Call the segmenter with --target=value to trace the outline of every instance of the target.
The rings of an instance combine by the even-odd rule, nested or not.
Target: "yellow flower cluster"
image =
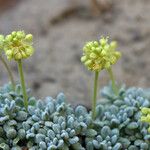
[[[4,41],[3,43],[3,47],[2,47],[5,52],[6,55],[9,60],[13,59],[17,61],[23,59],[27,58],[31,56],[33,54],[34,50],[32,46],[32,42],[33,36],[31,34],[27,34],[27,36],[24,31],[13,31],[12,33],[6,36],[3,40]],[[2,38],[2,34],[0,37],[0,41],[3,41],[1,40]]]
[[[115,64],[119,58],[120,58],[121,54],[120,52],[116,51],[117,43],[114,41],[108,43],[108,38],[102,38],[98,41],[93,41],[89,42],[84,46],[83,51],[83,56],[81,58],[81,62],[85,63],[83,64],[89,69],[87,70],[95,71],[99,71],[105,69],[107,69],[111,67],[111,65]]]
[[[143,107],[142,109],[141,107],[141,114],[142,112],[141,121],[144,122],[149,123],[150,125],[150,108]],[[148,132],[150,132],[150,126],[148,129]]]

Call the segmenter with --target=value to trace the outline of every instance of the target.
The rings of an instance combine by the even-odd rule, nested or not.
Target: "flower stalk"
[[[27,95],[25,83],[23,71],[22,61],[20,60],[17,61],[18,65],[18,69],[20,76],[20,81],[22,89],[22,92],[24,100],[24,106],[27,111],[28,107],[28,96]]]
[[[116,84],[115,81],[112,69],[111,67],[106,70],[108,71],[112,84],[112,89],[116,96],[117,94],[118,96],[118,89]]]
[[[92,119],[94,120],[96,116],[96,108],[97,94],[97,89],[98,83],[97,85],[98,81],[99,72],[96,71],[95,73],[94,82],[94,89],[93,94],[92,107]]]
[[[10,79],[10,80],[13,90],[15,90],[15,83],[11,70],[9,66],[3,57],[0,55],[0,59],[3,64],[5,67],[8,73],[8,75]]]

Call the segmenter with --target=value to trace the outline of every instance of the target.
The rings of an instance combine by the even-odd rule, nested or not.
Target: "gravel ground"
[[[119,44],[118,50],[122,51],[122,58],[113,68],[116,78],[119,83],[124,83],[128,86],[133,86],[150,87],[150,58],[149,60],[150,52],[149,46],[150,44],[150,17],[149,13],[150,9],[150,0],[128,0],[122,1],[118,0],[114,0],[110,9],[106,12],[98,16],[91,16],[89,3],[85,0],[82,1],[82,3],[78,0],[28,0],[24,1],[14,0],[6,0],[5,2],[0,1],[1,6],[0,17],[0,33],[5,34],[9,33],[14,30],[25,30],[27,33],[30,32],[34,35],[34,44],[36,51],[32,58],[30,58],[24,62],[24,68],[26,80],[28,85],[32,90],[33,94],[38,98],[43,98],[48,95],[55,97],[60,92],[65,92],[67,99],[72,105],[83,104],[90,107],[91,92],[93,84],[93,77],[92,73],[86,70],[80,61],[80,57],[82,54],[82,48],[85,42],[91,40],[99,38],[102,35],[109,35],[111,39],[117,40]],[[0,84],[2,85],[8,81],[6,72],[1,63],[0,65]],[[106,71],[103,71],[100,76],[99,80],[101,87],[107,84],[109,81]],[[11,62],[11,66],[16,79],[18,81],[17,68],[15,63]]]

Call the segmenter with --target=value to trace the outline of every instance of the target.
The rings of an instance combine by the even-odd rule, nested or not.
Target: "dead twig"
[[[91,0],[91,6],[93,15],[98,15],[104,12],[108,11],[112,8],[112,4],[110,0]]]

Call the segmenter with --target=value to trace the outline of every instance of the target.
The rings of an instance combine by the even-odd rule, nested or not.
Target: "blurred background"
[[[99,39],[101,35],[108,36],[109,34],[110,39],[117,40],[118,42],[118,48],[122,53],[122,57],[117,64],[113,66],[114,73],[116,78],[119,83],[124,83],[128,86],[133,86],[150,87],[150,17],[150,0],[91,0],[0,0],[0,34],[7,34],[15,30],[23,30],[27,33],[32,33],[34,36],[34,46],[36,50],[32,58],[25,60],[24,65],[25,76],[28,87],[32,88],[32,93],[38,98],[43,98],[47,96],[51,96],[55,97],[59,92],[64,92],[69,102],[73,105],[82,104],[89,106],[92,92],[93,82],[93,74],[87,70],[80,62],[80,58],[82,54],[82,48],[86,41]],[[0,62],[0,86],[8,82],[8,78],[5,69]],[[109,79],[106,72],[104,71],[100,74],[99,83],[102,87],[108,83]],[[16,81],[18,80],[17,66],[14,62],[10,62]]]

